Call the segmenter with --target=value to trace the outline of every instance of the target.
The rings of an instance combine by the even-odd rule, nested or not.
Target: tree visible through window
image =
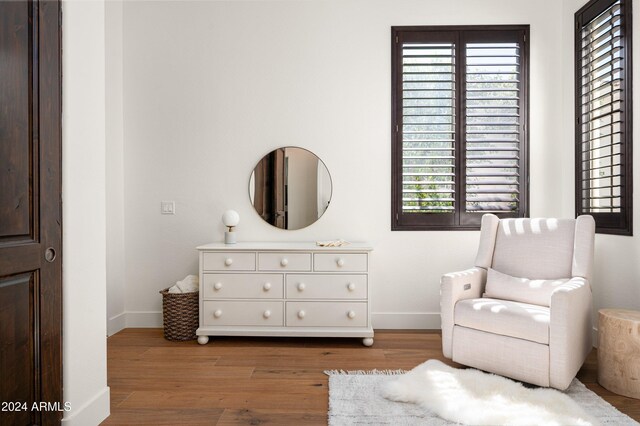
[[[602,233],[632,235],[632,159],[631,155],[632,135],[631,98],[631,30],[630,26],[631,0],[592,0],[576,13],[575,51],[576,55],[576,214],[591,214],[596,222],[596,231]]]
[[[527,134],[528,50],[527,46],[528,26],[506,26],[475,27],[393,27],[392,32],[392,125],[392,230],[444,229],[478,229],[482,213],[490,212],[505,217],[524,217],[528,213]]]

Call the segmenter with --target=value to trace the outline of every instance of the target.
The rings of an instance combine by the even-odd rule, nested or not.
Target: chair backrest
[[[494,215],[488,214],[483,217],[480,246],[476,260],[476,267],[490,268],[512,276],[533,279],[558,279],[579,276],[589,279],[593,255],[593,242],[595,226],[592,216],[581,216],[577,219],[565,219],[545,218],[499,219]]]

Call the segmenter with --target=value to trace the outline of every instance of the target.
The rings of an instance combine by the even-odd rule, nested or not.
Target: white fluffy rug
[[[463,424],[484,425],[574,425],[578,426],[594,425],[599,423],[568,396],[559,391],[547,388],[527,388],[519,383],[500,376],[486,373],[473,369],[454,369],[437,360],[429,360],[389,383],[383,390],[383,395],[393,401],[417,403],[445,419]]]
[[[455,369],[435,360],[430,360],[407,373],[403,371],[326,371],[329,376],[329,422],[330,426],[357,425],[385,425],[402,426],[467,424],[480,425],[555,425],[639,425],[635,421],[617,410],[575,379],[567,390],[563,392],[541,388],[530,389],[508,379],[471,369]]]

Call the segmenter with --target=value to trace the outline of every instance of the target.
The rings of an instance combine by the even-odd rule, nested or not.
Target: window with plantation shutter
[[[526,41],[529,26],[504,26],[480,27],[392,27],[392,230],[462,229],[478,229],[482,213],[494,213],[502,217],[525,217],[528,211],[527,136],[526,128],[527,116],[528,63]]]
[[[589,2],[575,14],[576,26],[575,44],[576,60],[576,214],[590,214],[596,219],[596,232],[627,235],[632,235],[632,160],[631,155],[632,133],[631,102],[631,30],[630,26],[631,0],[598,0]]]

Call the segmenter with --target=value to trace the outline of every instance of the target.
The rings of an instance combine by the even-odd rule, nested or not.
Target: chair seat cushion
[[[485,290],[487,297],[527,303],[549,307],[553,291],[559,286],[565,284],[571,278],[551,279],[546,280],[540,279],[532,279],[516,277],[508,275],[496,270],[489,268],[487,276],[486,286]]]
[[[512,301],[488,298],[463,299],[455,304],[454,321],[456,325],[492,333],[526,340],[549,345],[549,333],[550,311],[548,307]]]

